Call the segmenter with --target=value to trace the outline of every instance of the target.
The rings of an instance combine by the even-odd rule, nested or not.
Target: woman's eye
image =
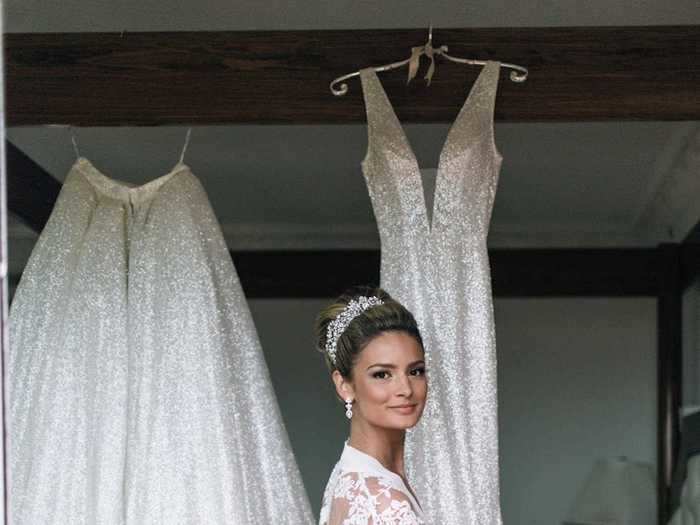
[[[388,374],[388,372],[386,371],[377,371],[372,374],[372,378],[373,377],[377,379],[383,379],[387,378]]]
[[[426,370],[425,367],[420,367],[413,369],[411,372],[412,375],[425,375]]]

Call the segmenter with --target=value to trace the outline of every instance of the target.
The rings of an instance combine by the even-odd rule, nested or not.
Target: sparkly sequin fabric
[[[35,247],[16,292],[10,314],[9,389],[9,503],[12,525],[61,524],[210,524],[312,524],[313,517],[280,414],[252,318],[216,217],[200,182],[184,164],[142,186],[132,187],[106,176],[81,156],[70,170],[50,218]]]
[[[368,123],[368,149],[362,165],[381,239],[381,286],[415,313],[426,346],[429,387],[428,401],[421,422],[407,433],[406,452],[407,476],[424,510],[427,522],[433,525],[500,525],[495,335],[489,262],[486,241],[502,158],[494,143],[493,116],[500,64],[489,60],[482,68],[444,143],[438,165],[432,225],[428,216],[420,170],[414,152],[373,68],[360,70]]]

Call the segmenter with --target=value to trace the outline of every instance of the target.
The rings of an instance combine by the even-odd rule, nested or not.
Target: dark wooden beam
[[[659,290],[657,302],[657,328],[658,350],[657,354],[658,408],[657,457],[658,521],[659,525],[665,525],[671,517],[670,492],[674,466],[676,465],[680,440],[680,418],[679,411],[682,401],[682,269],[680,247],[676,244],[664,244],[660,246]]]
[[[254,299],[273,298],[327,298],[336,296],[349,286],[360,283],[379,284],[379,251],[347,251],[309,252],[271,251],[231,252],[246,297]],[[646,272],[633,272],[638,280],[631,279],[625,268],[630,269],[639,262],[646,266],[650,257],[642,253],[577,255],[582,262],[607,259],[611,261],[617,259],[614,270],[607,266],[603,275],[581,269],[569,270],[567,283],[563,278],[551,280],[543,278],[541,270],[537,265],[544,260],[538,250],[498,250],[490,253],[492,268],[498,265],[499,270],[492,270],[493,292],[495,297],[539,297],[604,296],[608,297],[655,296],[649,289],[656,281],[655,276],[650,274],[652,285],[641,282]],[[570,261],[574,255],[567,250],[556,250],[549,254],[547,266]],[[519,279],[530,280],[527,284],[517,284],[512,276],[506,277],[511,269],[511,274],[517,273]],[[19,275],[11,275],[9,284],[17,286]],[[622,285],[614,280],[615,275],[624,278],[627,283]],[[597,277],[602,279],[593,286],[587,288]]]
[[[700,275],[700,243],[693,242],[689,243],[684,242],[680,246],[681,272],[681,283],[683,290],[684,290],[691,286]]]
[[[613,297],[642,296],[656,297],[658,290],[659,257],[657,249],[489,249],[493,291],[496,297],[608,296]],[[379,252],[354,250],[346,251],[252,251],[231,253],[247,297],[266,298],[281,297],[294,298],[333,297],[355,283],[379,284]]]
[[[553,249],[499,249],[489,250],[494,295],[507,297],[560,296],[601,296],[614,297],[637,296],[656,296],[659,280],[658,271],[659,257],[656,248],[601,248]]]
[[[698,222],[686,235],[681,244],[682,276],[682,284],[684,290],[695,282],[694,281],[700,276],[700,222]]]
[[[349,286],[360,283],[379,285],[380,253],[374,250],[334,250],[332,251],[258,251],[232,252],[232,257],[246,295],[252,298],[325,298],[337,296]]]
[[[331,79],[367,66],[384,64],[405,58],[412,47],[426,42],[426,29],[387,29],[381,30],[100,33],[5,34],[7,83],[7,118],[9,126],[59,123],[86,126],[263,123],[362,123],[366,117],[358,78],[349,80],[350,94],[337,98],[328,90]],[[627,26],[621,27],[471,28],[434,30],[434,46],[448,44],[451,55],[516,63],[529,68],[531,77],[522,85],[507,80],[509,70],[502,69],[495,118],[505,121],[700,120],[700,98],[696,93],[700,78],[700,26]],[[478,70],[437,58],[437,70],[430,87],[426,87],[420,70],[418,78],[406,86],[407,68],[381,74],[382,80],[402,122],[448,122],[453,120]]]
[[[7,195],[8,209],[35,231],[40,232],[47,222],[61,188],[61,183],[53,177],[18,148],[8,141],[5,142],[7,169]]]

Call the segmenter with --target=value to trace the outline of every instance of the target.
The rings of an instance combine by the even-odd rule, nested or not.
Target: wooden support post
[[[657,311],[658,364],[657,368],[658,390],[658,434],[657,438],[658,492],[658,525],[666,525],[670,517],[670,490],[674,466],[677,461],[680,437],[680,415],[682,380],[682,282],[680,248],[678,244],[662,244],[659,248],[659,285]]]

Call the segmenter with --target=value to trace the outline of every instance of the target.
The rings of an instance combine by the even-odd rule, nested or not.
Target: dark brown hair
[[[359,285],[347,290],[320,312],[316,319],[315,328],[317,344],[317,350],[323,353],[328,367],[331,372],[337,369],[343,377],[350,378],[353,366],[358,355],[369,343],[375,337],[386,331],[400,331],[413,335],[423,349],[423,341],[415,319],[411,312],[393,298],[384,290],[378,287],[367,285]],[[326,338],[328,326],[345,308],[351,300],[361,296],[375,296],[382,300],[384,304],[371,307],[353,319],[338,339],[336,349],[336,364],[332,362],[326,351]]]

